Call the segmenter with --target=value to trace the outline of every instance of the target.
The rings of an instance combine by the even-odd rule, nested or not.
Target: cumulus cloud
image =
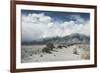
[[[82,17],[81,19],[81,16],[77,15],[72,15],[70,16],[71,20],[69,21],[64,21],[61,23],[58,22],[60,21],[54,21],[54,19],[52,17],[48,16],[43,13],[38,14],[34,13],[33,14],[23,15],[22,16],[22,41],[27,41],[40,40],[44,38],[49,38],[58,36],[61,37],[75,33],[79,33],[87,35],[89,35],[90,31],[89,27],[90,27],[89,21],[85,21]],[[76,20],[73,20],[74,19]]]

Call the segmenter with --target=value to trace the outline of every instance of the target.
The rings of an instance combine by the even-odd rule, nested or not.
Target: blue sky
[[[72,21],[70,20],[76,21],[75,17],[74,19],[72,15],[78,15],[86,21],[89,21],[90,19],[90,13],[86,13],[72,12],[65,12],[51,11],[46,11],[32,10],[21,10],[21,14],[24,15],[33,14],[34,13],[38,14],[43,13],[48,16],[52,17],[54,21],[61,21],[59,22],[68,21]]]
[[[63,37],[74,33],[78,33],[86,35],[90,35],[90,13],[86,13],[72,12],[65,12],[51,11],[47,11],[31,10],[21,10],[21,14],[22,22],[21,20],[22,28],[22,41],[27,41],[40,40],[44,38],[58,37]]]

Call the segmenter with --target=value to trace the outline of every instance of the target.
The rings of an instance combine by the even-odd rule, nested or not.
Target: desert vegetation
[[[64,61],[71,60],[89,60],[90,58],[89,44],[75,44],[68,46],[70,45],[66,45],[56,44],[48,43],[45,45],[29,45],[25,46],[27,45],[22,45],[22,49],[21,54],[22,52],[21,57],[22,58],[21,61],[22,63],[33,62],[44,62],[47,61],[45,62],[52,61],[62,61],[66,60]]]

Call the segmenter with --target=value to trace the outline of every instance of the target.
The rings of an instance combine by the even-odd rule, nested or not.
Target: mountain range
[[[58,37],[49,38],[45,38],[41,41],[34,41],[28,42],[26,41],[22,42],[22,45],[37,44],[44,44],[48,43],[59,44],[66,44],[79,43],[90,43],[90,36],[87,36],[83,34],[75,33],[73,34],[72,34],[62,37],[60,37],[56,36]]]

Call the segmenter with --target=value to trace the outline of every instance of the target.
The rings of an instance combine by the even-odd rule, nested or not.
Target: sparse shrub
[[[42,53],[40,56],[41,57],[43,57]]]
[[[31,56],[33,55],[33,52],[32,51],[28,51],[28,55]]]
[[[34,54],[37,54],[37,52],[34,52]]]
[[[63,47],[67,48],[68,47],[64,45],[61,47]]]
[[[27,53],[26,49],[25,52],[26,53]]]
[[[60,45],[58,45],[58,48],[62,49],[62,46]]]
[[[26,50],[21,50],[21,54],[22,52],[21,57],[23,59],[27,57],[28,57],[27,52]]]
[[[29,55],[32,56],[32,54]]]
[[[91,58],[90,57],[90,56],[88,52],[86,51],[85,51],[81,54],[81,58],[86,60]]]
[[[52,49],[56,47],[51,43],[47,43],[46,46],[48,48],[52,51],[54,50]]]
[[[79,55],[78,54],[77,49],[75,48],[73,52],[73,54]]]
[[[56,56],[55,54],[54,56]]]
[[[67,48],[67,46],[64,47]]]
[[[51,50],[52,52],[54,47],[55,48],[53,44],[52,43],[48,43],[47,42],[46,47],[45,46],[42,50],[42,52],[45,52],[51,54],[52,53]]]
[[[51,52],[50,48],[46,47],[45,46],[42,50],[42,52],[45,52],[51,54]]]

